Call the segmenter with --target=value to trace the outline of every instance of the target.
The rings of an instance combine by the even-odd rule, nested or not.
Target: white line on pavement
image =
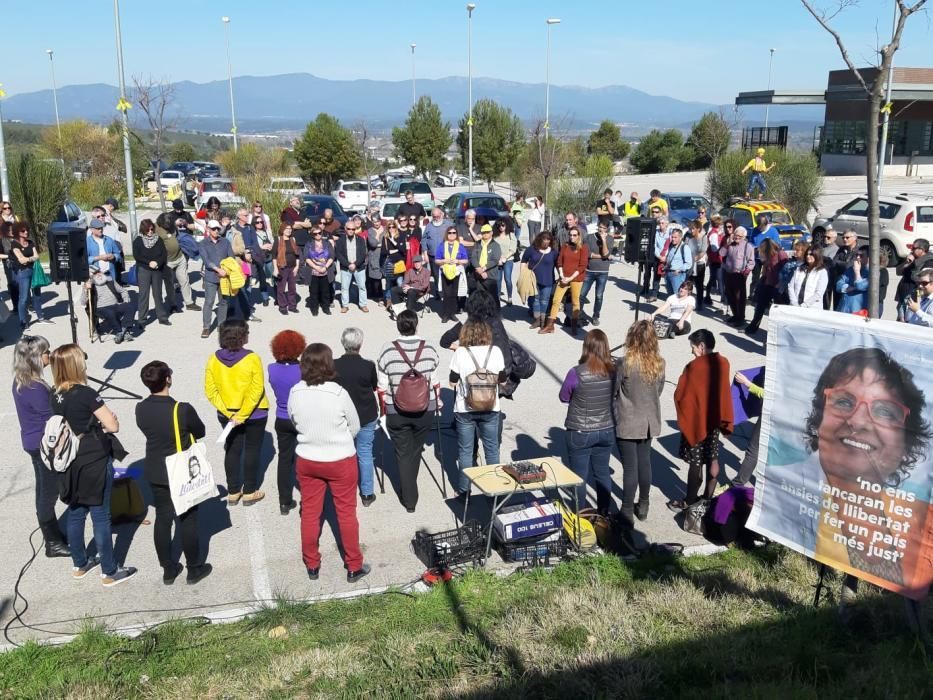
[[[262,526],[258,513],[249,507],[246,514],[253,592],[254,598],[258,600],[267,600],[272,598],[272,591],[269,579]]]

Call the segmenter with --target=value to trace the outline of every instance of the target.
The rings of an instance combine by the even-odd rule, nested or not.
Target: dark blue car
[[[491,222],[501,217],[509,216],[509,209],[503,197],[492,192],[460,192],[452,195],[445,200],[442,206],[447,215],[455,224],[464,221],[465,212],[469,209],[475,210],[477,217],[484,217],[487,222]]]
[[[668,204],[669,222],[686,226],[697,217],[699,208],[704,207],[709,217],[711,210],[711,205],[707,198],[701,194],[695,193],[671,192],[660,195]]]
[[[334,218],[344,227],[349,218],[335,198],[328,195],[305,195],[303,198],[303,205],[301,211],[301,217],[309,219],[313,222],[323,217],[324,209],[332,209]]]

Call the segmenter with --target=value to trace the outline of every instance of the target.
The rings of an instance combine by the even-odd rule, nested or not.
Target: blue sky
[[[668,0],[664,4],[621,0],[477,0],[473,18],[473,75],[528,82],[544,81],[547,16],[563,20],[552,31],[551,83],[595,87],[617,83],[686,100],[731,102],[737,91],[766,88],[769,48],[776,48],[773,83],[776,88],[823,88],[827,70],[844,67],[834,44],[797,0],[737,2],[732,0]],[[173,80],[207,81],[226,77],[222,15],[230,15],[231,56],[235,76],[307,72],[331,79],[409,79],[411,68],[409,43],[416,42],[416,74],[424,79],[466,74],[467,11],[460,0],[265,0],[177,0],[171,1],[121,0],[126,75],[143,74]],[[56,81],[61,85],[103,82],[117,84],[111,0],[3,0],[4,59],[0,65],[0,81],[9,94],[50,87],[47,47],[55,50]],[[846,38],[853,59],[863,64],[873,59],[876,33],[891,33],[892,0],[863,0],[861,6],[847,9],[834,23]],[[897,59],[898,65],[931,66],[931,18],[927,15],[913,16]],[[835,0],[815,0],[817,5],[832,6]]]

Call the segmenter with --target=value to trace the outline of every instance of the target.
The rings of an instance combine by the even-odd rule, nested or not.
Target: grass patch
[[[680,697],[689,691],[702,697],[921,697],[930,692],[933,667],[921,644],[907,630],[900,598],[864,586],[853,620],[843,628],[831,603],[811,607],[814,571],[802,557],[775,546],[754,552],[729,551],[715,556],[627,563],[610,556],[587,557],[561,565],[552,572],[538,571],[501,578],[477,570],[453,583],[416,596],[393,593],[352,600],[306,604],[284,598],[248,620],[229,625],[209,625],[198,619],[165,622],[133,641],[111,636],[98,627],[87,627],[70,645],[46,648],[32,643],[0,657],[0,696],[22,698],[144,697],[148,698],[569,697]]]

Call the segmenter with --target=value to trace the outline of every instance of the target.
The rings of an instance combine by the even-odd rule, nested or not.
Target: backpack
[[[53,415],[47,420],[39,447],[40,455],[44,464],[52,471],[59,473],[66,472],[76,457],[80,446],[81,435],[75,435],[63,415]]]
[[[393,391],[393,402],[396,409],[405,413],[421,413],[428,409],[430,397],[430,387],[428,378],[415,368],[425,347],[425,341],[421,340],[418,346],[413,361],[409,360],[407,355],[398,342],[393,340],[393,345],[409,368],[401,378]]]
[[[472,411],[493,411],[497,399],[498,383],[498,376],[486,368],[491,355],[492,345],[487,350],[487,355],[481,368],[469,347],[465,348],[473,363],[475,370],[464,378],[465,392],[465,403]]]

